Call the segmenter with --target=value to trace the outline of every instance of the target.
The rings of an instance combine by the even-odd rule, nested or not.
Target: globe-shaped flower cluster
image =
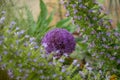
[[[56,52],[60,55],[60,54],[64,54],[64,53],[68,54],[72,53],[75,49],[75,47],[76,43],[74,38],[71,33],[64,29],[63,29],[58,28],[51,30],[47,33],[46,34],[43,38],[42,41],[43,46],[44,46],[47,53]]]

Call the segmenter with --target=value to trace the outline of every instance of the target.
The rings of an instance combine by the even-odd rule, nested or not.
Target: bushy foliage
[[[95,0],[66,0],[68,1],[64,1],[65,6],[67,10],[67,16],[71,16],[73,19],[73,23],[78,26],[79,26],[80,30],[80,34],[82,35],[83,39],[84,40],[80,42],[80,45],[82,48],[82,44],[86,44],[87,46],[86,45],[87,50],[94,62],[94,63],[91,64],[94,65],[99,68],[108,71],[118,73],[119,76],[120,56],[120,37],[120,33],[117,31],[112,30],[111,24],[112,20],[108,18],[106,13],[105,13],[103,9],[105,9]],[[100,64],[100,65],[98,64],[99,62]],[[87,57],[87,54],[86,55]]]
[[[67,18],[59,21],[54,25],[50,25],[51,21],[52,22],[54,15],[55,11],[54,10],[49,14],[51,15],[48,15],[48,11],[47,7],[43,1],[44,0],[40,0],[40,13],[38,17],[37,22],[34,21],[33,17],[31,12],[27,6],[25,8],[27,14],[26,17],[27,15],[27,20],[29,25],[28,32],[27,30],[28,34],[29,34],[35,37],[37,37],[35,38],[39,41],[41,41],[41,40],[45,33],[46,32],[52,28],[55,27],[65,28],[72,32],[76,29],[76,27],[70,24],[71,18]],[[68,27],[71,26],[70,28]]]
[[[14,78],[18,80],[20,79],[24,80],[28,79],[26,80],[44,80],[42,79],[51,80],[49,79],[55,80],[53,79],[57,80],[65,78],[68,78],[68,80],[73,73],[75,69],[76,71],[76,66],[71,66],[67,68],[63,66],[62,65],[61,60],[63,59],[64,61],[64,57],[63,57],[59,60],[53,59],[53,57],[54,56],[45,54],[44,50],[40,45],[39,47],[35,41],[35,38],[28,35],[26,35],[26,31],[24,30],[22,30],[18,27],[16,27],[16,23],[13,21],[9,24],[11,25],[4,26],[5,22],[1,17],[1,27],[0,27],[2,31],[1,30],[0,37],[0,66],[2,70],[7,69],[8,71],[8,75],[12,78]],[[65,72],[61,69],[63,69],[67,72]],[[77,77],[73,77],[74,80]],[[78,76],[77,78],[79,78]],[[67,76],[69,77],[66,77]]]
[[[73,60],[73,62],[69,66],[64,64],[65,60],[68,56],[65,55],[58,59],[57,59],[52,55],[56,53],[54,53],[50,55],[46,54],[42,46],[38,46],[38,43],[37,43],[35,38],[30,36],[31,35],[26,35],[26,31],[21,29],[18,27],[17,26],[15,21],[11,21],[8,25],[4,26],[6,23],[6,18],[2,19],[1,17],[1,22],[2,22],[0,25],[1,25],[0,42],[0,68],[3,70],[7,70],[7,73],[10,78],[14,80],[32,80],[52,80],[81,80],[85,78],[85,79],[94,78],[95,74],[91,73],[91,69],[86,65],[86,67],[82,72],[80,69],[80,64],[76,61],[78,60]],[[93,75],[92,77],[91,77],[86,74]],[[98,76],[96,79],[99,78]],[[5,74],[4,76],[6,76]]]
[[[51,27],[49,25],[52,20],[54,13],[53,11],[49,17],[48,15],[46,6],[42,0],[40,0],[40,5],[41,11],[37,22],[35,22],[31,13],[28,7],[27,6],[23,9],[25,9],[27,14],[25,18],[21,14],[18,8],[18,13],[14,10],[18,7],[14,8],[15,6],[11,7],[11,3],[3,0],[2,2],[5,2],[6,8],[4,5],[0,5],[3,7],[0,11],[0,65],[0,70],[2,71],[6,70],[9,77],[14,80],[111,80],[115,80],[119,78],[120,72],[119,73],[120,57],[119,53],[120,51],[120,43],[119,45],[120,36],[119,31],[111,29],[111,21],[103,11],[103,8],[96,1],[92,0],[70,0],[64,1],[65,8],[67,9],[67,16],[71,16],[68,18],[64,19],[60,21],[55,25]],[[79,28],[80,30],[80,36],[76,36],[77,47],[76,47],[78,51],[73,52],[73,56],[75,52],[80,52],[81,54],[77,53],[76,57],[77,56],[88,57],[88,61],[82,60],[84,61],[79,61],[79,59],[74,59],[67,55],[66,54],[59,58],[54,57],[54,54],[58,54],[56,52],[52,52],[52,53],[48,55],[45,51],[43,47],[40,42],[43,37],[47,31],[53,28],[55,28],[54,26],[61,28],[64,28],[71,32],[74,32],[74,29]],[[71,25],[70,21],[72,16],[73,22],[76,25]],[[86,55],[82,56],[82,54]]]

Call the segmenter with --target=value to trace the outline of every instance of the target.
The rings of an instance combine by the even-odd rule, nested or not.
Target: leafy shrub
[[[66,0],[64,4],[68,12],[67,15],[72,17],[73,19],[73,23],[79,26],[80,30],[81,35],[82,33],[83,41],[80,42],[80,46],[82,47],[81,43],[82,44],[86,44],[87,45],[86,48],[91,57],[91,58],[93,61],[92,65],[96,65],[95,66],[106,71],[110,71],[112,73],[118,73],[119,76],[119,70],[120,68],[118,67],[120,64],[120,54],[119,56],[120,48],[120,33],[111,29],[111,24],[112,20],[110,20],[107,16],[107,14],[103,12],[103,7],[98,4],[96,0],[77,0]],[[100,65],[98,64],[99,62],[100,64]],[[87,57],[87,54],[86,55]]]
[[[86,64],[81,64],[84,62],[74,59],[73,59],[69,56],[63,55],[61,58],[57,59],[52,56],[57,53],[53,53],[49,55],[46,54],[43,47],[42,46],[39,41],[43,38],[42,37],[48,30],[53,28],[49,27],[49,23],[52,21],[53,12],[48,18],[46,6],[42,0],[40,0],[41,12],[40,14],[37,22],[35,22],[30,11],[28,7],[25,7],[26,12],[27,14],[25,19],[21,14],[21,13],[16,14],[16,12],[14,12],[15,6],[11,8],[9,3],[5,2],[7,7],[4,6],[4,12],[2,8],[0,11],[2,12],[0,16],[0,67],[2,71],[7,71],[8,76],[12,79],[23,80],[105,80],[118,79],[120,74],[119,69],[119,61],[120,57],[119,52],[119,37],[120,35],[118,31],[110,29],[111,23],[111,19],[110,21],[108,17],[107,19],[107,15],[102,12],[102,8],[100,7],[98,3],[97,3],[92,0],[69,0],[65,2],[65,6],[68,10],[68,14],[67,15],[72,17],[73,19],[74,26],[72,26],[70,22],[71,18],[70,17],[60,21],[56,23],[56,27],[63,28],[65,28],[72,32],[74,32],[73,28],[79,27],[80,31],[81,37],[76,36],[78,46],[76,50],[80,51],[80,53],[85,54],[84,57],[89,57],[88,61],[84,63]],[[77,54],[77,56],[82,56],[81,54]],[[9,12],[10,10],[11,15],[10,17]],[[41,32],[39,31],[44,30]],[[6,76],[6,74],[3,75]],[[69,28],[67,27],[70,26]]]
[[[40,12],[37,22],[34,21],[32,14],[27,6],[26,7],[25,9],[27,14],[26,17],[27,15],[27,20],[29,25],[28,30],[28,34],[33,35],[31,36],[37,37],[35,38],[39,41],[41,41],[41,39],[46,32],[52,28],[55,27],[65,28],[72,32],[74,31],[76,27],[70,24],[71,18],[67,18],[59,21],[54,25],[52,25],[50,26],[51,21],[52,22],[55,10],[54,12],[54,10],[49,14],[51,15],[48,15],[48,11],[46,6],[44,2],[41,0],[40,1]]]

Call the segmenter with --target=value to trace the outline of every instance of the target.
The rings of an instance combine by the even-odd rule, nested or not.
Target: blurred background
[[[115,27],[119,21],[120,19],[119,20],[120,16],[120,0],[97,0],[101,3],[102,7],[103,5],[106,13],[111,13],[109,14],[110,16],[113,20],[113,27]],[[54,18],[52,22],[52,24],[54,24],[61,19],[63,19],[65,16],[66,11],[65,10],[63,6],[63,5],[60,4],[60,1],[62,0],[44,0],[44,1],[47,5],[48,11],[49,13],[54,10],[55,10],[55,13]],[[33,15],[35,20],[37,20],[37,18],[39,14],[40,11],[39,6],[39,0],[16,0],[16,1],[21,9],[22,7],[25,3],[28,7],[29,6],[30,9]]]
[[[48,14],[51,14],[49,13],[53,11],[54,10],[55,10],[55,14],[53,19],[52,24],[54,24],[61,19],[63,19],[64,16],[65,18],[65,10],[63,6],[63,5],[60,4],[60,0],[43,0],[45,3],[48,9]],[[35,20],[37,20],[38,14],[39,16],[40,9],[39,4],[39,0],[16,0],[18,4],[17,4],[21,9],[25,3],[30,9],[33,15]]]

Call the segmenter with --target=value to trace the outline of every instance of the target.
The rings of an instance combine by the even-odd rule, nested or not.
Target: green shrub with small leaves
[[[119,69],[120,63],[120,42],[120,34],[119,32],[114,30],[115,29],[110,29],[112,28],[111,26],[112,20],[107,17],[107,13],[105,13],[103,9],[105,9],[95,0],[67,0],[63,2],[67,10],[67,15],[72,17],[73,19],[73,23],[78,26],[79,26],[80,30],[80,33],[82,37],[82,41],[78,42],[81,47],[86,44],[85,49],[86,47],[87,52],[83,53],[87,55],[84,56],[90,56],[90,60],[93,60],[91,64],[98,68],[107,71],[105,72],[110,71],[112,73],[114,73],[120,75],[120,71],[119,73],[120,67]]]
[[[25,12],[21,13],[19,8],[14,5],[14,2],[12,5],[12,0],[8,1],[2,0],[2,5],[0,5],[0,75],[4,75],[0,77],[0,79],[5,80],[6,78],[10,80],[104,80],[119,79],[120,72],[119,71],[120,58],[119,51],[120,46],[119,41],[119,35],[120,37],[119,31],[110,29],[111,23],[111,21],[103,11],[102,9],[104,9],[98,3],[93,0],[69,0],[65,1],[64,5],[68,11],[66,16],[70,16],[68,18],[61,20],[55,24],[56,25],[50,27],[49,23],[50,24],[52,20],[54,14],[54,10],[48,17],[47,8],[45,4],[42,0],[40,0],[40,7],[41,11],[37,21],[38,22],[34,21],[33,16],[31,12],[27,6],[24,7]],[[71,54],[70,56],[66,55],[61,56],[63,57],[57,58],[53,55],[58,53],[57,52],[53,52],[50,54],[46,54],[46,52],[41,44],[41,40],[48,30],[50,30],[54,28],[64,28],[71,32],[72,33],[74,32],[76,28],[80,30],[80,36],[76,36],[76,45],[77,43],[76,51]],[[83,60],[85,62],[79,61],[78,56],[82,57],[83,59],[85,56],[85,61]],[[71,18],[73,20],[72,23],[74,23],[75,24],[71,24]],[[1,73],[2,72],[6,73],[5,74]],[[71,57],[73,57],[74,56],[73,60]],[[74,54],[77,53],[76,55]],[[87,57],[87,62],[86,60]]]
[[[54,10],[49,14],[51,15],[48,15],[48,11],[46,6],[44,2],[41,0],[40,1],[40,14],[39,14],[37,22],[34,21],[32,14],[28,7],[26,5],[25,8],[26,13],[28,24],[29,24],[28,31],[27,30],[28,34],[29,34],[35,37],[37,37],[35,38],[39,41],[41,41],[41,39],[45,33],[46,32],[52,28],[59,27],[57,28],[61,27],[59,28],[65,28],[71,32],[75,32],[73,31],[77,28],[73,25],[71,25],[70,20],[71,22],[71,18],[67,18],[59,21],[54,25],[50,25],[51,21],[52,22],[55,11]]]
[[[2,70],[7,69],[8,73],[8,74],[10,77],[11,78],[19,80],[19,79],[36,80],[41,80],[45,79],[50,80],[48,79],[57,80],[62,79],[64,78],[69,79],[73,73],[76,68],[76,66],[71,65],[71,66],[67,68],[67,67],[62,66],[61,60],[63,59],[64,61],[64,57],[60,58],[60,60],[53,59],[52,53],[51,55],[47,55],[42,47],[43,46],[38,46],[38,43],[34,40],[36,40],[35,38],[28,35],[26,35],[26,31],[21,29],[19,28],[21,27],[16,27],[16,22],[13,21],[9,23],[9,25],[4,27],[6,21],[2,20],[3,21],[0,25],[1,25],[0,42],[0,66]],[[73,77],[73,79],[77,78],[81,78],[79,77]],[[64,72],[65,69],[66,72]],[[62,70],[63,68],[64,70]],[[69,77],[66,77],[67,76]]]
[[[26,31],[21,29],[20,27],[17,27],[17,25],[15,21],[11,21],[8,25],[4,27],[5,23],[6,23],[6,19],[3,20],[1,17],[2,21],[1,25],[0,42],[0,66],[1,70],[7,70],[7,73],[10,78],[10,79],[15,80],[51,80],[74,80],[91,79],[89,78],[93,79],[96,75],[92,73],[87,64],[84,70],[82,70],[78,67],[80,66],[77,60],[73,60],[73,61],[70,65],[66,65],[64,64],[66,56],[65,55],[58,59],[54,58],[52,52],[50,55],[46,54],[42,46],[39,46],[35,38],[30,36],[31,35],[26,35]],[[101,77],[97,76],[96,79]],[[92,78],[90,75],[93,75]],[[87,75],[88,73],[89,75]],[[6,76],[5,74],[4,76]],[[99,76],[99,73],[98,74]]]

